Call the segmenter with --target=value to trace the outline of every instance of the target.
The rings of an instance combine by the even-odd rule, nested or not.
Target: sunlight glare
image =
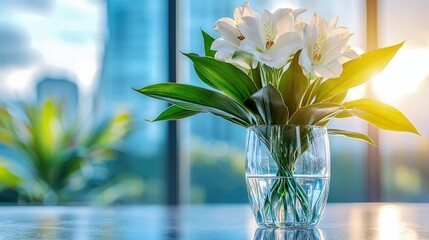
[[[427,60],[429,57],[429,49],[418,49],[402,48],[396,55],[385,69],[384,71],[374,77],[371,83],[375,94],[378,99],[384,102],[392,104],[397,103],[407,96],[416,92],[420,84],[429,73],[429,69],[427,67]]]
[[[28,97],[31,93],[31,89],[34,87],[32,83],[32,79],[36,78],[38,72],[34,67],[30,67],[26,69],[17,69],[2,76],[4,81],[4,89],[1,88],[2,96],[15,97]]]
[[[418,239],[417,233],[411,229],[407,229],[401,221],[401,217],[400,210],[398,207],[391,205],[387,205],[381,207],[378,220],[379,230],[379,240],[399,240],[403,239],[416,240]]]

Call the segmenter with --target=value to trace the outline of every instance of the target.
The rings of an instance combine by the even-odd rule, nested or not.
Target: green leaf
[[[257,89],[261,89],[262,88],[262,84],[261,75],[260,76],[261,68],[259,63],[256,68],[250,70],[252,71],[250,71],[252,79],[255,84],[257,88]]]
[[[322,82],[323,78],[321,78],[319,77],[312,82],[305,92],[302,102],[302,106],[306,106],[312,104],[313,101],[315,97],[315,94],[320,86]]]
[[[344,92],[338,94],[332,97],[325,102],[327,102],[339,104],[342,104],[346,97],[348,93],[348,91],[344,91]]]
[[[210,57],[201,57],[194,54],[183,54],[192,60],[195,66],[206,79],[213,85],[228,96],[235,100],[240,104],[241,104],[254,93],[258,90],[250,77],[241,70],[231,64],[225,62],[219,61]]]
[[[301,107],[301,101],[310,83],[303,73],[302,69],[298,62],[299,58],[300,50],[295,55],[289,67],[282,76],[280,80],[278,85],[278,89],[282,95],[286,105],[289,110],[291,114]]]
[[[285,105],[281,95],[279,91],[275,87],[269,84],[253,94],[250,98],[245,101],[245,103],[252,111],[260,116],[263,121],[265,125],[286,124],[289,116],[288,108]]]
[[[0,144],[3,144],[8,146],[13,144],[15,142],[15,138],[12,132],[6,129],[4,129],[0,128]]]
[[[354,116],[356,116],[364,120],[377,127],[385,130],[400,131],[409,132],[414,133],[420,135],[417,130],[414,126],[400,111],[393,107],[387,104],[379,102],[372,99],[364,98],[344,103],[343,106],[348,109],[335,117],[339,118],[344,118]]]
[[[378,73],[382,71],[401,47],[403,43],[385,48],[381,48],[364,54],[359,58],[346,62],[343,66],[343,71],[339,78],[331,79],[326,80],[320,87],[317,95],[316,102],[321,102],[349,89],[365,83]]]
[[[10,130],[11,129],[13,128],[13,120],[11,116],[6,107],[2,106],[0,106],[0,128],[2,127]]]
[[[195,111],[186,109],[179,107],[176,105],[172,105],[161,113],[157,118],[149,122],[163,121],[166,120],[176,120],[186,118],[197,114],[201,112],[202,111]]]
[[[150,97],[151,97],[169,102],[183,108],[190,110],[200,110],[229,118],[234,118],[242,124],[248,126],[252,125],[252,116],[238,103],[232,99],[220,93],[206,89],[190,85],[174,83],[159,83],[136,90],[139,92]]]
[[[372,145],[375,145],[374,141],[369,137],[366,135],[361,133],[353,132],[337,129],[328,129],[328,134],[332,135],[345,136],[351,138],[362,140]]]
[[[317,103],[310,105],[306,106],[299,109],[293,114],[288,123],[290,125],[317,125],[326,121],[330,119],[339,113],[345,108],[337,104],[331,103]]]
[[[5,160],[1,159],[0,160],[0,187],[9,187],[16,188],[21,182],[21,178],[16,175],[10,171],[5,163]]]
[[[204,43],[205,55],[208,57],[214,57],[216,52],[217,51],[211,50],[211,46],[215,39],[205,32],[206,31],[201,30],[202,35],[203,37]]]
[[[203,82],[209,86],[217,90],[219,90],[216,86],[209,81],[205,76],[198,68],[196,65],[194,65],[194,69],[197,75],[200,79]]]

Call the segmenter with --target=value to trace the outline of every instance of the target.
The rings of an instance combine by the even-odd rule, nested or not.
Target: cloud
[[[16,27],[10,26],[0,25],[0,68],[20,67],[29,65],[31,63],[36,59],[36,55],[35,51],[31,49],[29,40],[25,32]]]
[[[52,6],[54,2],[53,0],[0,0],[3,2],[0,5],[5,5],[9,7],[15,7],[22,8],[26,10],[43,11],[49,10]]]

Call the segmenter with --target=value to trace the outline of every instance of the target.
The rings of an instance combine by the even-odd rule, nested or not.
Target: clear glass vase
[[[330,156],[328,135],[326,128],[321,127],[309,126],[274,125],[270,126],[261,126],[249,128],[247,133],[246,154],[246,180],[249,199],[254,215],[259,226],[268,227],[297,228],[305,228],[314,226],[319,222],[327,201],[329,188],[330,170]]]
[[[283,240],[287,239],[300,240],[324,240],[323,235],[320,230],[316,228],[296,229],[292,229],[270,228],[260,227],[256,229],[254,235],[253,240]]]

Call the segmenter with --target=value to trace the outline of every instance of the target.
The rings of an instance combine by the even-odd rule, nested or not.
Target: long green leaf
[[[315,97],[315,94],[320,86],[322,82],[323,78],[319,77],[320,78],[315,79],[309,86],[305,92],[305,93],[302,99],[302,106],[306,106],[312,104],[313,101]]]
[[[331,103],[317,103],[310,105],[306,106],[299,109],[292,115],[288,123],[288,124],[293,125],[317,125],[326,121],[333,117],[339,113],[345,108],[337,104]]]
[[[208,57],[214,57],[216,52],[217,51],[211,50],[211,46],[215,39],[205,32],[206,31],[201,30],[201,31],[203,38],[204,43],[205,55]]]
[[[200,79],[203,82],[209,86],[217,90],[219,90],[216,85],[212,84],[206,77],[199,69],[196,65],[194,65],[194,69],[197,75]]]
[[[2,106],[0,106],[0,127],[2,127],[11,130],[12,127],[13,129],[13,120],[9,112],[6,107]]]
[[[364,120],[377,127],[385,130],[400,131],[409,132],[414,133],[420,135],[415,127],[400,111],[393,107],[387,104],[379,102],[372,99],[364,98],[344,103],[343,106],[348,109],[335,117],[340,118],[344,118],[354,116],[356,116]]]
[[[320,102],[347,90],[362,84],[368,81],[376,74],[383,70],[403,44],[401,42],[400,44],[384,48],[381,48],[364,54],[359,58],[346,62],[343,66],[343,71],[339,78],[329,79],[321,85],[317,94],[316,102]]]
[[[3,187],[9,187],[16,188],[21,182],[22,181],[20,177],[11,172],[8,167],[5,160],[0,158],[0,188]]]
[[[265,125],[286,124],[289,116],[288,108],[285,105],[281,95],[279,91],[275,87],[269,84],[253,94],[250,98],[245,101],[246,106],[248,106],[252,111],[260,116],[263,121]]]
[[[366,135],[361,133],[353,132],[337,129],[328,129],[328,134],[332,135],[345,136],[351,138],[362,140],[372,145],[375,145],[374,141],[369,137]]]
[[[0,128],[0,144],[3,144],[8,146],[13,144],[15,142],[15,138],[12,132],[6,129]]]
[[[240,104],[241,104],[254,93],[258,90],[250,77],[241,70],[229,63],[219,61],[210,57],[201,57],[194,54],[184,54],[193,61],[194,65],[207,80],[218,89],[223,92],[228,96],[235,100]]]
[[[332,97],[325,102],[327,102],[339,104],[342,104],[346,97],[348,93],[348,91],[344,91],[344,92],[338,94]]]
[[[169,102],[183,108],[191,110],[199,110],[201,109],[207,112],[231,118],[235,118],[242,123],[250,126],[252,123],[252,116],[239,104],[232,99],[220,93],[206,89],[190,85],[174,83],[159,83],[136,90],[139,92],[150,97],[151,97]]]
[[[297,52],[294,57],[289,67],[282,76],[279,82],[278,87],[279,90],[282,95],[286,105],[292,115],[301,105],[301,101],[310,83],[303,73],[302,69],[298,61],[300,52]]]
[[[149,122],[161,121],[166,120],[176,120],[181,119],[205,112],[201,109],[202,110],[196,110],[199,108],[191,108],[194,110],[191,110],[179,107],[176,105],[172,105],[172,106],[168,108],[164,111],[155,119]],[[214,114],[215,115],[224,119],[230,122],[244,127],[248,127],[248,125],[243,123],[242,121],[238,120],[235,118],[228,117],[224,115]]]
[[[250,71],[253,82],[254,82],[257,89],[261,89],[262,87],[262,82],[260,72],[261,74],[261,67],[259,63],[253,70],[253,67]]]
[[[188,110],[188,109],[181,108],[176,105],[172,105],[161,113],[157,118],[149,122],[163,121],[166,120],[176,120],[186,118],[197,114],[201,112],[201,111]]]

